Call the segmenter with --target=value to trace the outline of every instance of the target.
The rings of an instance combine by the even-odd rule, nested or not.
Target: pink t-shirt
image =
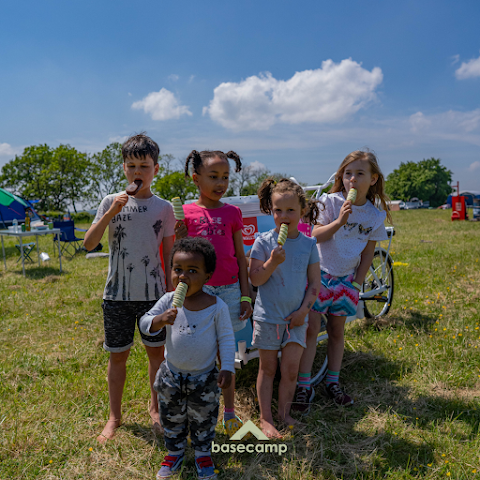
[[[239,269],[235,253],[233,234],[243,228],[243,223],[241,210],[237,207],[232,205],[226,204],[219,208],[213,209],[205,209],[193,203],[183,206],[185,215],[185,223],[187,227],[189,237],[201,236],[209,240],[213,245],[215,249],[217,258],[215,271],[212,277],[207,284],[213,286],[220,286],[233,284],[237,282]]]

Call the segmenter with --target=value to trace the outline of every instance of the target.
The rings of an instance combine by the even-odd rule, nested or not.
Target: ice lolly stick
[[[138,179],[136,179],[136,180],[127,186],[126,191],[127,194],[132,196],[136,195],[141,188],[143,184],[142,180]]]
[[[284,245],[285,241],[286,241],[288,233],[288,225],[286,224],[282,224],[280,228],[280,229],[277,242],[278,242],[279,245]]]
[[[183,305],[186,295],[188,289],[188,285],[182,282],[180,282],[177,286],[174,293],[173,297],[172,306],[177,308],[181,308]]]
[[[347,196],[347,201],[351,201],[353,203],[355,202],[357,194],[357,190],[355,188],[351,188]]]
[[[173,207],[174,215],[176,220],[184,220],[185,216],[182,203],[180,197],[175,197],[171,200]]]

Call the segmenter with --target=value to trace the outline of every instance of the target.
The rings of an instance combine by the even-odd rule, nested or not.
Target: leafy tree
[[[435,207],[443,204],[452,190],[449,184],[452,179],[452,172],[442,165],[440,159],[431,158],[416,162],[401,163],[399,168],[394,170],[387,178],[386,185],[386,193],[393,199],[399,199],[405,201],[409,201],[412,197],[416,197],[424,201],[430,201],[430,205]]]
[[[26,148],[21,156],[17,156],[1,168],[0,183],[28,200],[40,199],[39,210],[63,210],[71,205],[76,212],[76,203],[85,197],[85,190],[89,182],[88,173],[90,169],[90,163],[86,154],[78,152],[75,148],[65,144],[53,149],[46,145],[31,146]]]
[[[118,192],[124,189],[127,183],[123,168],[123,159],[121,151],[122,146],[119,142],[114,142],[109,145],[101,152],[95,154],[90,157],[91,171],[90,203],[97,205],[106,195]]]
[[[198,192],[197,188],[190,177],[186,179],[183,172],[177,171],[172,171],[171,173],[165,174],[165,169],[161,166],[158,175],[152,183],[152,191],[160,197],[169,201],[174,197],[180,197],[183,203],[187,200],[195,198],[197,196]]]

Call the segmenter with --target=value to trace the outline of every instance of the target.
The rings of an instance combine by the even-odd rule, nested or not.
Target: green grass
[[[448,211],[394,211],[396,234],[393,243],[395,266],[395,294],[391,312],[385,320],[373,322],[359,321],[347,326],[345,359],[340,379],[357,402],[349,409],[337,408],[323,397],[320,387],[305,428],[285,439],[289,451],[283,456],[272,454],[215,454],[215,460],[222,479],[397,479],[476,478],[480,472],[480,445],[478,432],[480,423],[480,223],[450,221]],[[145,354],[137,336],[129,360],[123,407],[123,424],[114,440],[101,447],[94,438],[102,429],[108,413],[106,370],[108,357],[101,347],[103,332],[101,300],[108,264],[107,259],[86,260],[84,254],[63,262],[64,272],[60,275],[50,239],[41,238],[41,248],[53,258],[46,267],[28,266],[26,279],[16,263],[15,240],[6,238],[7,272],[0,268],[0,479],[154,479],[164,454],[163,442],[151,433],[147,408],[149,393]],[[255,388],[257,361],[252,361],[237,376],[237,408],[244,418],[258,419]],[[181,479],[196,478],[190,451]],[[228,441],[219,428],[216,443]]]

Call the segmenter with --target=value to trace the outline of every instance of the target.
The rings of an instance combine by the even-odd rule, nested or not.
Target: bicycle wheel
[[[377,294],[370,298],[365,298],[365,316],[368,318],[377,318],[387,314],[390,309],[394,291],[394,282],[393,263],[391,257],[387,255],[384,250],[376,250],[373,258],[372,265],[367,274],[362,287],[362,292],[366,294],[381,287],[386,286],[387,288],[384,292]],[[382,276],[382,265],[385,264],[384,274]],[[378,281],[372,273],[372,268],[378,278]]]

